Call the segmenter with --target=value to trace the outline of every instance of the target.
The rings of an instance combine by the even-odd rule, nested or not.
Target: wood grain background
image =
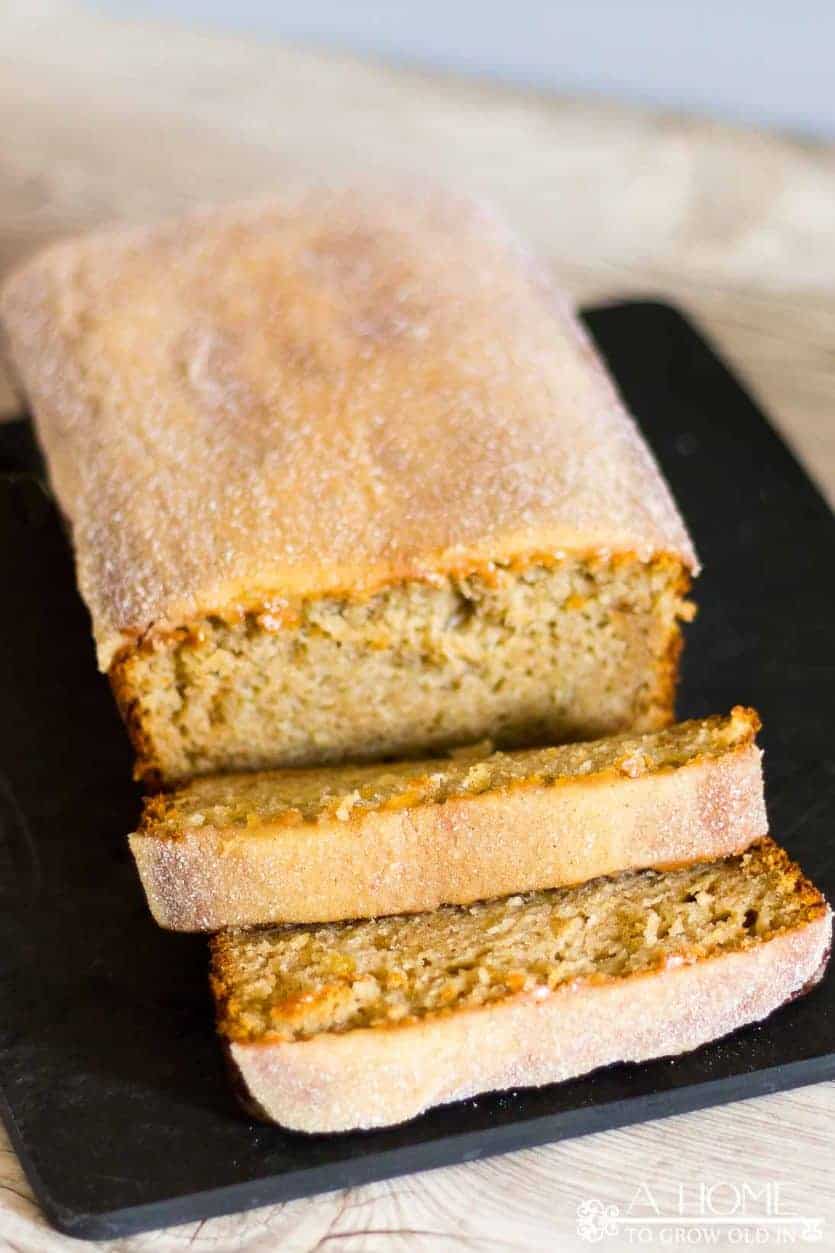
[[[496,200],[580,302],[649,294],[678,302],[696,316],[760,399],[831,499],[835,499],[835,229],[835,150],[819,144],[591,101],[554,98],[477,81],[437,78],[343,57],[144,24],[114,23],[62,3],[32,2],[0,7],[0,273],[52,238],[111,220],[147,220],[203,202],[254,196],[276,187],[289,172],[428,172]],[[114,1250],[293,1250],[588,1249],[576,1231],[576,1205],[589,1196],[626,1208],[645,1183],[668,1214],[678,1186],[782,1184],[785,1208],[824,1219],[824,1248],[835,1248],[835,1084],[817,1086],[557,1145],[99,1246]],[[57,1251],[76,1246],[46,1227],[14,1155],[0,1132],[0,1250]],[[0,414],[17,411],[13,395],[0,377]],[[620,1248],[623,1237],[612,1237],[596,1247]]]

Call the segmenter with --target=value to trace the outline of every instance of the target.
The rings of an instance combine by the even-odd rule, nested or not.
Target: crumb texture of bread
[[[71,527],[79,585],[90,610],[101,669],[110,673],[147,777],[170,781],[202,771],[327,761],[434,748],[482,736],[564,738],[659,725],[670,718],[682,592],[697,559],[666,484],[583,328],[491,209],[436,188],[293,186],[268,203],[229,206],[151,227],[108,232],[51,246],[11,277],[0,291],[0,317],[14,367],[31,405],[54,491]]]
[[[139,753],[140,773],[170,782],[213,771],[316,764],[433,752],[488,736],[509,746],[554,742],[662,726],[672,718],[680,630],[677,620],[687,613],[686,578],[679,563],[665,558],[650,563],[625,558],[537,564],[522,570],[496,567],[489,574],[409,582],[360,600],[304,600],[277,621],[262,613],[233,624],[214,619],[187,633],[127,653],[111,671],[114,689]]]
[[[222,933],[214,939],[214,986],[219,998],[219,1029],[229,1039],[245,1042],[303,1040],[319,1034],[415,1022],[428,1016],[478,1008],[499,1000],[581,982],[624,978],[729,950],[744,949],[815,918],[826,908],[819,893],[771,840],[763,840],[741,855],[661,873],[651,870],[598,879],[577,887],[519,895],[416,915],[391,917],[320,927],[244,929]]]
[[[676,871],[628,874],[570,889],[528,894],[432,914],[323,928],[283,928],[229,932],[214,938],[212,979],[221,1030],[237,1079],[264,1116],[294,1129],[319,1132],[388,1125],[415,1116],[431,1106],[496,1089],[561,1081],[607,1064],[674,1055],[762,1018],[821,978],[831,943],[831,913],[822,897],[778,846],[766,839],[738,857]]]
[[[147,798],[145,823],[155,835],[177,837],[190,826],[252,827],[274,823],[284,827],[336,818],[342,821],[385,809],[432,805],[524,785],[544,786],[612,771],[632,779],[667,768],[677,769],[698,757],[718,757],[752,742],[761,724],[754,710],[736,706],[729,714],[689,720],[656,732],[611,736],[598,740],[508,752],[493,751],[489,742],[465,746],[444,757],[371,764],[217,775],[198,778],[174,791]]]
[[[707,860],[737,852],[767,832],[760,753],[754,741],[759,722],[754,711],[737,707],[729,715],[691,721],[656,732],[508,753],[478,745],[430,760],[202,777],[177,790],[148,797],[141,826],[129,839],[153,915],[161,925],[178,930],[210,930],[271,922],[316,922],[431,909],[537,888],[548,888],[630,869]]]

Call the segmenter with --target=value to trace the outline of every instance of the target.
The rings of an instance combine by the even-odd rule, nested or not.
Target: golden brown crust
[[[295,191],[272,203],[222,209],[163,226],[108,234],[52,247],[9,280],[0,304],[14,360],[32,404],[57,496],[72,525],[81,588],[91,611],[102,668],[108,669],[121,649],[212,615],[282,608],[294,596],[371,592],[395,582],[567,552],[637,552],[644,560],[664,552],[692,568],[696,558],[668,490],[585,335],[490,212],[433,190]]]

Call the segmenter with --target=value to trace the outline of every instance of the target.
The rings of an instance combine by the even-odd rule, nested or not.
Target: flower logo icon
[[[598,1199],[593,1198],[580,1202],[577,1207],[577,1232],[580,1237],[592,1243],[598,1242],[609,1236],[616,1234],[620,1212],[618,1206],[605,1204]]]

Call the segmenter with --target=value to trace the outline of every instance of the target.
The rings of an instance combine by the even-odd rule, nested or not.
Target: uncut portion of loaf
[[[774,843],[765,839],[740,856],[662,873],[647,871],[600,879],[580,887],[538,892],[425,914],[329,926],[230,931],[214,938],[212,980],[218,1008],[218,1025],[248,1100],[262,1115],[295,1129],[314,1132],[380,1126],[413,1117],[431,1106],[490,1090],[564,1080],[611,1062],[677,1054],[763,1017],[820,979],[829,951],[832,918],[824,899]]]
[[[666,485],[583,330],[491,211],[434,188],[293,189],[270,203],[223,208],[152,228],[112,232],[54,246],[26,265],[2,290],[0,313],[10,356],[32,405],[54,488],[72,529],[80,587],[90,609],[101,667],[108,671],[138,752],[139,774],[169,781],[219,769],[298,765],[444,748],[488,735],[512,745],[659,727],[671,719],[680,619],[695,556]]]
[[[505,754],[476,746],[446,759],[204,777],[173,792],[148,798],[141,825],[130,841],[153,916],[163,926],[179,930],[209,930],[271,922],[318,922],[424,910],[522,891],[579,882],[628,869],[705,860],[740,851],[767,831],[756,713],[737,707],[730,715],[686,722],[663,731]]]

